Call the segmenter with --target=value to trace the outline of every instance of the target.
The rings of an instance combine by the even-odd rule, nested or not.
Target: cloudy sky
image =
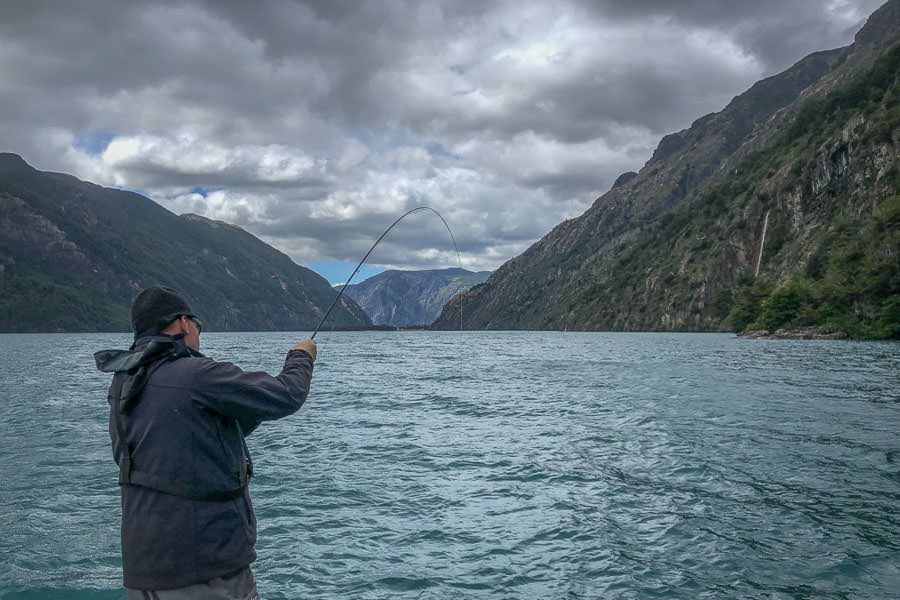
[[[624,171],[641,169],[662,136],[689,126],[699,116],[719,109],[757,80],[783,70],[810,52],[846,45],[881,0],[502,0],[140,1],[0,0],[0,151],[16,152],[37,169],[67,172],[99,184],[140,191],[177,213],[192,212],[238,224],[333,281],[342,281],[382,231],[403,212],[422,204],[438,209],[453,230],[465,268],[494,269],[529,246],[562,220],[581,214]],[[419,211],[399,225],[368,260],[382,268],[439,268],[457,266],[457,257],[442,222],[427,211]]]

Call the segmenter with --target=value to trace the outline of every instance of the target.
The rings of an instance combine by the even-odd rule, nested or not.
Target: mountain
[[[144,287],[160,283],[182,291],[208,330],[312,330],[336,294],[326,280],[237,226],[191,214],[178,216],[140,194],[100,187],[64,174],[36,171],[15,154],[1,153],[0,158],[0,332],[56,332],[130,331],[130,300]],[[341,326],[365,326],[371,323],[366,314],[349,297],[333,310],[328,322]]]
[[[438,329],[455,329],[459,300],[465,305],[465,329],[539,329],[709,331],[788,328],[814,326],[824,331],[843,331],[855,337],[900,337],[900,238],[898,232],[900,180],[900,0],[890,0],[873,14],[848,47],[811,54],[784,72],[757,83],[719,112],[698,118],[690,128],[664,137],[641,172],[625,174],[581,216],[561,223],[521,255],[500,266],[485,283],[451,300],[433,326]]]
[[[373,276],[358,284],[348,285],[344,293],[349,296],[361,306],[376,324],[400,327],[430,324],[439,314],[444,305],[456,294],[486,280],[491,272],[487,271],[474,273],[460,268],[437,270],[408,271],[390,270]],[[458,328],[460,319],[457,311],[456,322]]]

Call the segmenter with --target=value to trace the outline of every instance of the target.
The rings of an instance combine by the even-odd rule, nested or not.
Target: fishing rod
[[[336,304],[343,294],[347,286],[375,248],[390,231],[402,220],[407,216],[418,211],[425,210],[429,210],[438,216],[445,226],[450,236],[456,251],[460,268],[462,268],[461,260],[458,248],[452,231],[443,216],[436,210],[428,206],[420,206],[406,212],[398,218],[385,230],[368,251],[363,258],[358,264],[337,295],[315,329],[310,339],[314,339],[320,329]],[[462,310],[462,299],[460,299],[460,330],[462,330],[462,323],[463,319]]]

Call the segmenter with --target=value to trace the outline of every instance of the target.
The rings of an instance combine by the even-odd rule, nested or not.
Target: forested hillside
[[[504,264],[488,281],[464,294],[466,328],[703,331],[815,327],[822,332],[842,331],[854,337],[900,338],[900,80],[900,2],[893,0],[874,13],[850,47],[814,54],[783,73],[756,84],[718,113],[698,119],[690,129],[665,137],[650,160],[638,174],[626,174],[581,217],[564,222],[520,256]],[[434,326],[452,329],[453,301]]]
[[[130,330],[130,300],[144,287],[161,283],[182,291],[209,330],[311,330],[336,295],[326,280],[237,226],[192,215],[177,216],[146,197],[134,193],[104,188],[67,175],[36,171],[15,154],[0,154],[0,332],[81,332]],[[362,326],[370,324],[368,317],[350,298],[342,299],[328,320],[337,326]]]

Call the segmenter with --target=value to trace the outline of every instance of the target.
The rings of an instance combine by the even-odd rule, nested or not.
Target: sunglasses
[[[197,317],[190,315],[184,315],[186,316],[192,321],[193,321],[197,328],[198,332],[198,334],[202,332],[202,322]]]

